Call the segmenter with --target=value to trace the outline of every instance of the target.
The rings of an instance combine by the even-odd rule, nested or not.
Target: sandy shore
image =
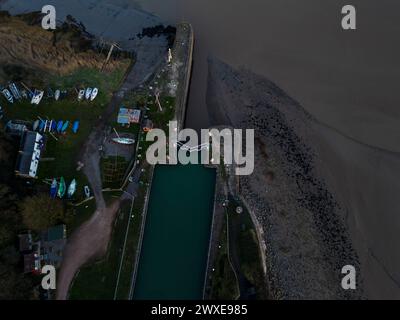
[[[256,150],[255,171],[252,175],[241,179],[241,193],[264,228],[267,262],[272,292],[277,298],[356,299],[363,297],[372,298],[400,298],[400,253],[395,247],[400,239],[398,232],[400,226],[399,205],[395,195],[400,192],[400,155],[361,144],[319,123],[298,104],[273,83],[262,77],[245,70],[236,70],[215,59],[210,59],[207,98],[208,108],[214,125],[224,124],[240,128],[254,128],[256,133]],[[352,292],[341,289],[341,268],[348,264],[354,265],[358,271],[358,289]],[[266,174],[272,172],[275,178],[269,183]]]

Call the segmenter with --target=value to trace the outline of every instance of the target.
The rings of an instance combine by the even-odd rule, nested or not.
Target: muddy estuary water
[[[202,297],[211,228],[216,174],[214,169],[209,169],[199,165],[179,166],[159,166],[155,168],[140,259],[133,299],[201,299]]]
[[[195,37],[194,69],[186,125],[197,129],[206,127],[209,123],[206,102],[208,68],[207,57],[212,55],[235,67],[242,66],[273,81],[320,121],[361,142],[394,151],[399,151],[400,129],[400,95],[395,94],[400,80],[400,42],[395,40],[400,33],[400,2],[393,0],[332,0],[328,1],[310,0],[134,0],[129,3],[139,3],[143,9],[173,23],[185,20],[193,25]],[[344,31],[341,27],[341,8],[349,3],[357,8],[357,31]]]

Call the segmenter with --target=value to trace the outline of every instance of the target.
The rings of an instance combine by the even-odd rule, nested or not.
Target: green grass
[[[215,260],[215,265],[214,270],[211,275],[211,299],[216,300],[233,300],[237,298],[239,294],[237,282],[234,272],[230,264],[228,259],[228,255],[227,226],[226,216],[224,216],[223,230],[220,236],[220,241],[217,256]]]
[[[108,300],[113,299],[118,273],[120,258],[124,242],[126,226],[129,216],[129,205],[125,205],[121,209],[117,217],[113,231],[112,239],[109,248],[106,258],[93,264],[90,264],[82,268],[76,278],[70,291],[70,299],[73,300]]]
[[[146,184],[148,183],[149,179],[148,167],[143,174],[141,179],[142,183],[139,188],[137,196],[135,199],[132,210],[134,217],[131,222],[128,234],[125,254],[123,258],[120,278],[119,282],[117,295],[117,299],[123,300],[128,299],[133,274],[136,255],[138,248],[140,234],[142,221],[143,217],[142,214],[144,209],[145,199],[147,188]]]
[[[39,106],[32,105],[27,101],[18,102],[11,106],[9,104],[5,109],[5,120],[18,119],[18,120],[35,121],[39,117],[43,119],[66,120],[72,122],[76,120],[80,120],[80,127],[77,134],[72,133],[70,126],[65,135],[56,135],[58,142],[47,134],[47,143],[45,151],[42,156],[42,159],[55,159],[51,161],[42,161],[39,166],[38,175],[39,179],[50,179],[63,176],[68,181],[77,178],[78,186],[77,198],[82,198],[83,194],[83,186],[87,184],[87,180],[82,173],[76,171],[79,154],[94,125],[101,115],[112,97],[112,93],[117,90],[127,69],[120,69],[110,73],[103,73],[95,69],[81,69],[69,75],[61,77],[53,77],[47,80],[49,85],[53,89],[58,88],[69,89],[70,96],[60,101],[56,101],[52,98],[44,98]],[[72,87],[95,86],[99,88],[99,94],[95,101],[91,102],[85,101],[78,102],[76,92],[71,91]]]
[[[103,188],[120,188],[123,181],[124,176],[129,164],[124,157],[117,157],[113,156],[113,157],[102,158],[100,162],[102,177]]]
[[[228,209],[230,219],[232,224],[240,225],[240,231],[236,239],[235,243],[231,244],[237,246],[237,250],[239,255],[240,264],[240,268],[245,277],[254,287],[256,291],[256,299],[267,299],[267,294],[265,284],[265,280],[259,248],[257,234],[249,213],[243,205],[231,199]],[[244,209],[241,214],[236,213],[236,206],[241,205]]]

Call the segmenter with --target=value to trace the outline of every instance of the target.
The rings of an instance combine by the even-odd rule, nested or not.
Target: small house
[[[141,111],[138,109],[130,109],[123,107],[121,107],[119,111],[117,122],[122,125],[129,125],[132,123],[139,123],[140,121]]]
[[[54,265],[57,269],[61,264],[63,255],[63,251],[67,241],[66,229],[66,225],[59,225],[50,228],[43,232],[41,236],[41,243],[42,255],[44,264],[49,265]]]

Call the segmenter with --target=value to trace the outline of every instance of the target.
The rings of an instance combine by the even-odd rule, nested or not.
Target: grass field
[[[215,269],[211,276],[211,299],[220,300],[234,300],[239,296],[239,292],[236,278],[233,270],[229,262],[228,257],[228,250],[227,227],[227,220],[225,215],[224,217],[224,221],[219,246],[220,244],[215,262]]]
[[[232,198],[228,208],[230,223],[232,229],[234,225],[238,226],[239,231],[236,236],[235,241],[231,245],[236,246],[236,249],[239,255],[240,266],[240,270],[248,281],[249,281],[255,290],[255,298],[262,300],[267,298],[266,284],[264,276],[256,231],[249,213],[245,207],[241,214],[236,213],[236,208],[241,203],[234,200]]]
[[[10,120],[23,120],[33,122],[39,118],[68,121],[72,122],[76,120],[80,120],[80,126],[77,134],[72,133],[71,126],[64,135],[55,135],[58,141],[49,135],[47,135],[47,142],[45,151],[42,156],[42,159],[49,159],[46,161],[42,161],[39,166],[38,175],[39,179],[50,179],[63,176],[67,182],[75,178],[78,180],[78,191],[76,196],[79,198],[84,194],[82,188],[87,182],[83,174],[76,172],[78,155],[93,126],[103,112],[112,97],[112,93],[118,89],[128,66],[126,68],[122,68],[109,73],[103,73],[98,70],[92,69],[81,69],[68,76],[60,77],[53,77],[48,79],[48,86],[54,90],[57,88],[64,89],[68,89],[69,96],[62,100],[56,101],[52,98],[44,98],[39,106],[35,106],[31,104],[26,100],[13,105],[7,104],[5,108],[5,121]],[[82,88],[87,86],[98,87],[99,91],[98,97],[93,102],[83,101],[79,102],[74,87]]]
[[[70,299],[75,300],[95,299],[102,300],[106,300],[113,299],[117,279],[120,257],[124,242],[126,226],[128,221],[131,207],[130,203],[124,203],[119,212],[114,225],[111,243],[110,243],[107,255],[105,258],[97,262],[84,266],[76,277],[70,290]],[[107,203],[110,204],[116,197],[120,197],[121,193],[108,193],[103,195]]]
[[[134,217],[129,227],[128,233],[125,253],[122,260],[121,274],[120,276],[116,298],[122,300],[128,299],[130,290],[131,282],[134,270],[136,254],[138,249],[139,240],[144,209],[146,193],[148,188],[146,184],[149,182],[149,166],[144,170],[146,170],[141,177],[141,184],[140,186],[132,208],[132,213]]]

